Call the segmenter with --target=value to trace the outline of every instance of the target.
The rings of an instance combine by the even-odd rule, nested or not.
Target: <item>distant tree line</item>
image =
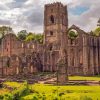
[[[23,41],[32,41],[32,40],[36,41],[40,43],[43,43],[43,34],[39,33],[27,32],[26,30],[22,30],[18,32],[16,36],[19,37],[17,38]],[[10,32],[8,31],[12,31],[13,32],[11,27],[5,26],[1,26],[0,29],[0,44],[1,42],[3,37],[8,33]]]
[[[43,34],[39,33],[27,32],[26,30],[22,30],[18,32],[17,35],[18,39],[22,40],[23,41],[32,41],[32,40],[36,41],[40,43],[43,43]],[[1,26],[0,29],[0,44],[1,42],[3,37],[8,33],[10,32],[8,31],[12,31],[13,32],[11,27],[5,26]],[[77,31],[72,30],[70,31],[69,32],[69,38],[74,39],[75,39],[78,35]],[[100,26],[98,26],[93,32],[92,30],[92,35],[96,36],[100,36]]]

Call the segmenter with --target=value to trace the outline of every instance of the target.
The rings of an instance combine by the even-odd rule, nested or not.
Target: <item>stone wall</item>
[[[60,53],[61,49],[64,45],[65,44],[67,44],[65,48],[67,49],[68,65],[68,73],[72,75],[96,75],[100,74],[100,37],[98,37],[92,36],[92,35],[85,32],[78,27],[74,25],[72,25],[69,29],[68,26],[68,19],[67,6],[57,2],[58,3],[49,4],[45,5],[44,18],[44,43],[42,44],[37,43],[36,41],[32,41],[28,42],[22,41],[17,38],[15,34],[11,33],[5,35],[5,36],[2,40],[2,42],[0,46],[0,75],[12,75],[22,73],[32,73],[38,71],[49,71],[53,72],[57,71],[57,62],[60,57]],[[78,35],[74,40],[70,39],[68,35],[68,32],[73,29],[77,31]],[[67,37],[67,41],[65,41],[65,36]],[[63,39],[62,37],[63,35]]]
[[[26,42],[22,41],[17,38],[15,34],[11,33],[7,34],[6,34],[2,40],[2,42],[0,46],[0,55],[1,53],[0,58],[0,76],[10,75],[14,75],[22,73],[24,73],[24,71],[27,73],[31,73],[39,71],[43,70],[42,69],[42,57],[43,45],[40,44],[34,41]]]
[[[69,70],[69,74],[82,75],[99,75],[100,73],[100,63],[99,65],[100,59],[100,37],[97,37],[90,35],[74,25],[71,27],[70,27],[68,31],[70,31],[72,29],[76,30],[78,33],[77,39],[76,37],[73,41],[70,39],[68,39],[68,62]]]
[[[14,55],[10,57],[7,56],[0,58],[0,76],[3,76],[12,75],[20,74],[25,73],[23,74],[33,73],[39,71],[41,71],[43,66],[42,66],[40,58],[40,55],[37,53],[33,53],[35,54],[25,55],[18,55],[20,56]]]

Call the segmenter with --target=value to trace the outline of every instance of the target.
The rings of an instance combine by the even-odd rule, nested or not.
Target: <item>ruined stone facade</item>
[[[71,39],[68,39],[68,59],[69,73],[72,74],[87,75],[96,75],[100,74],[100,49],[99,51],[100,47],[100,37],[97,37],[90,35],[74,25],[68,29],[68,31],[72,29],[76,30],[77,31],[79,35],[78,36],[75,40],[71,41]]]
[[[40,71],[42,70],[41,59],[42,59],[40,55],[41,55],[42,48],[43,46],[35,41],[26,42],[24,41],[19,40],[14,33],[9,33],[7,34],[6,34],[2,40],[2,42],[0,48],[0,75],[4,76],[7,75],[14,75],[22,73],[27,74],[27,73],[31,73],[35,72]]]
[[[60,53],[61,42],[63,42],[63,44],[68,44],[66,45],[67,51],[68,63],[68,73],[72,75],[96,75],[100,74],[100,37],[96,37],[91,34],[89,34],[82,30],[78,27],[74,25],[72,25],[69,29],[68,26],[68,19],[67,6],[61,5],[63,4],[56,2],[58,3],[48,4],[45,6],[44,17],[44,37],[45,35],[44,42],[45,46],[44,53],[44,61],[43,65],[44,71],[56,71],[57,61],[60,57],[59,53]],[[69,38],[69,34],[68,34],[70,30],[74,30],[77,31],[78,35],[74,40],[72,40]],[[67,41],[65,41],[64,36],[65,34],[63,33],[66,33]],[[100,21],[98,21],[98,25],[100,25]],[[63,39],[62,37],[63,35]]]
[[[62,4],[58,2],[57,3],[49,4],[45,5],[44,16],[44,43],[42,44],[40,44],[35,41],[25,42],[20,40],[12,33],[6,34],[2,40],[2,42],[0,46],[0,75],[10,75],[19,74],[23,72],[26,73],[32,73],[38,71],[49,71],[53,72],[57,71],[57,62],[60,57],[61,46],[62,47],[66,45],[68,62],[68,73],[72,75],[96,75],[100,74],[100,37],[96,37],[91,34],[89,34],[82,30],[78,27],[74,25],[72,25],[69,29],[68,24],[68,19],[67,6],[65,6]],[[70,30],[74,30],[77,31],[78,35],[74,40],[70,39],[68,34]],[[66,42],[65,38],[66,36],[67,40]],[[100,25],[100,23],[97,24]]]

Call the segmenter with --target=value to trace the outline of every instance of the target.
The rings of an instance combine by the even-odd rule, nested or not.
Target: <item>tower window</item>
[[[51,51],[53,49],[52,44],[49,49]]]
[[[71,45],[73,45],[73,40],[71,38]]]
[[[50,35],[53,35],[53,31],[50,31]]]
[[[7,47],[7,51],[8,53],[8,49]]]
[[[52,14],[50,17],[50,21],[53,25],[54,23],[54,16]]]

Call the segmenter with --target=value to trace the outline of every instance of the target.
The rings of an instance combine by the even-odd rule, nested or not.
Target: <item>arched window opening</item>
[[[49,50],[52,51],[53,47],[54,46],[50,45]]]
[[[78,33],[76,30],[72,29],[68,32],[68,37],[73,40],[77,38],[79,34]]]
[[[74,51],[75,50],[71,49],[71,65],[74,66]]]
[[[52,50],[52,46],[50,46],[50,52]]]
[[[8,49],[7,47],[7,51],[8,53]]]
[[[6,62],[7,67],[10,67],[10,58],[8,58],[7,60],[7,64]]]
[[[71,40],[71,45],[73,45],[73,40],[71,38],[70,42]]]
[[[54,16],[52,14],[50,17],[50,21],[53,25],[54,23]]]
[[[53,35],[53,31],[50,31],[50,35],[52,36]]]

